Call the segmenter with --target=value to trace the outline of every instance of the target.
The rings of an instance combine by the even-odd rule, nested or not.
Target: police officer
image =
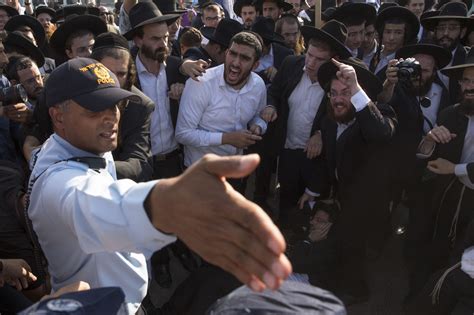
[[[120,114],[116,104],[123,100],[137,98],[133,93],[120,89],[116,76],[95,59],[75,58],[58,67],[51,75],[45,86],[45,96],[55,133],[48,139],[35,157],[29,188],[28,213],[42,249],[48,261],[53,290],[79,280],[87,281],[92,287],[119,286],[124,290],[128,313],[135,315],[146,292],[148,277],[144,255],[171,243],[178,237],[206,260],[225,269],[255,290],[262,290],[266,287],[276,289],[291,270],[291,265],[284,255],[285,245],[283,237],[263,211],[233,190],[224,178],[246,176],[259,164],[256,156],[218,158],[212,155],[205,156],[179,177],[137,184],[130,180],[117,180],[111,152],[117,145],[117,133]]]

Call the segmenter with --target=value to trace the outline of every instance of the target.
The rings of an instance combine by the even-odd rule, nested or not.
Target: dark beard
[[[335,117],[334,110],[330,101],[329,100],[327,107],[327,111],[330,119],[338,123],[341,123],[346,124],[353,120],[355,117],[355,110],[354,106],[350,106],[350,108],[348,112],[341,117]]]
[[[166,47],[161,48],[154,50],[152,50],[149,46],[145,45],[142,45],[141,49],[141,54],[147,58],[153,60],[160,62],[158,63],[163,63],[166,59],[168,56],[168,48]]]
[[[408,92],[412,95],[421,96],[425,96],[429,91],[434,81],[434,75],[433,77],[427,80],[427,81],[423,83],[422,82],[420,87],[416,87],[412,84],[409,84],[408,88]]]
[[[460,39],[459,38],[453,41],[453,42],[449,47],[445,47],[440,44],[440,41],[444,38],[442,38],[438,41],[436,41],[438,45],[450,51],[450,52],[456,48],[460,42]]]
[[[474,100],[465,100],[464,95],[460,103],[459,108],[462,113],[466,115],[470,116],[474,115]],[[471,90],[465,90],[463,94],[470,91]],[[473,90],[472,92],[474,92]]]

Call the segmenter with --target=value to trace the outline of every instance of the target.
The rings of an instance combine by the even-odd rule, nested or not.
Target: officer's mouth
[[[115,130],[111,130],[113,131],[104,132],[100,133],[100,137],[105,139],[108,140],[115,140],[117,137],[117,131]]]

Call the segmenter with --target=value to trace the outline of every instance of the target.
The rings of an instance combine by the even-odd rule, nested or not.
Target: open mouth
[[[240,69],[232,67],[230,67],[229,74],[229,79],[232,81],[234,81],[238,79],[240,75]]]
[[[113,131],[104,132],[100,133],[100,137],[111,141],[116,139],[117,137],[117,131],[115,130],[111,130]]]

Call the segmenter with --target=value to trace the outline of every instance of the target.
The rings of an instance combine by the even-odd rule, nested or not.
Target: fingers
[[[305,194],[303,194],[298,201],[298,205],[300,210],[302,210],[304,206],[305,200],[306,202],[305,198]]]
[[[338,61],[334,58],[331,59],[331,60],[333,64],[334,64],[338,67],[339,67],[344,64]]]
[[[260,158],[258,154],[253,154],[241,156],[223,157],[218,157],[214,155],[209,154],[204,156],[203,161],[205,169],[210,174],[220,177],[240,178],[248,175],[255,170],[260,161]]]

